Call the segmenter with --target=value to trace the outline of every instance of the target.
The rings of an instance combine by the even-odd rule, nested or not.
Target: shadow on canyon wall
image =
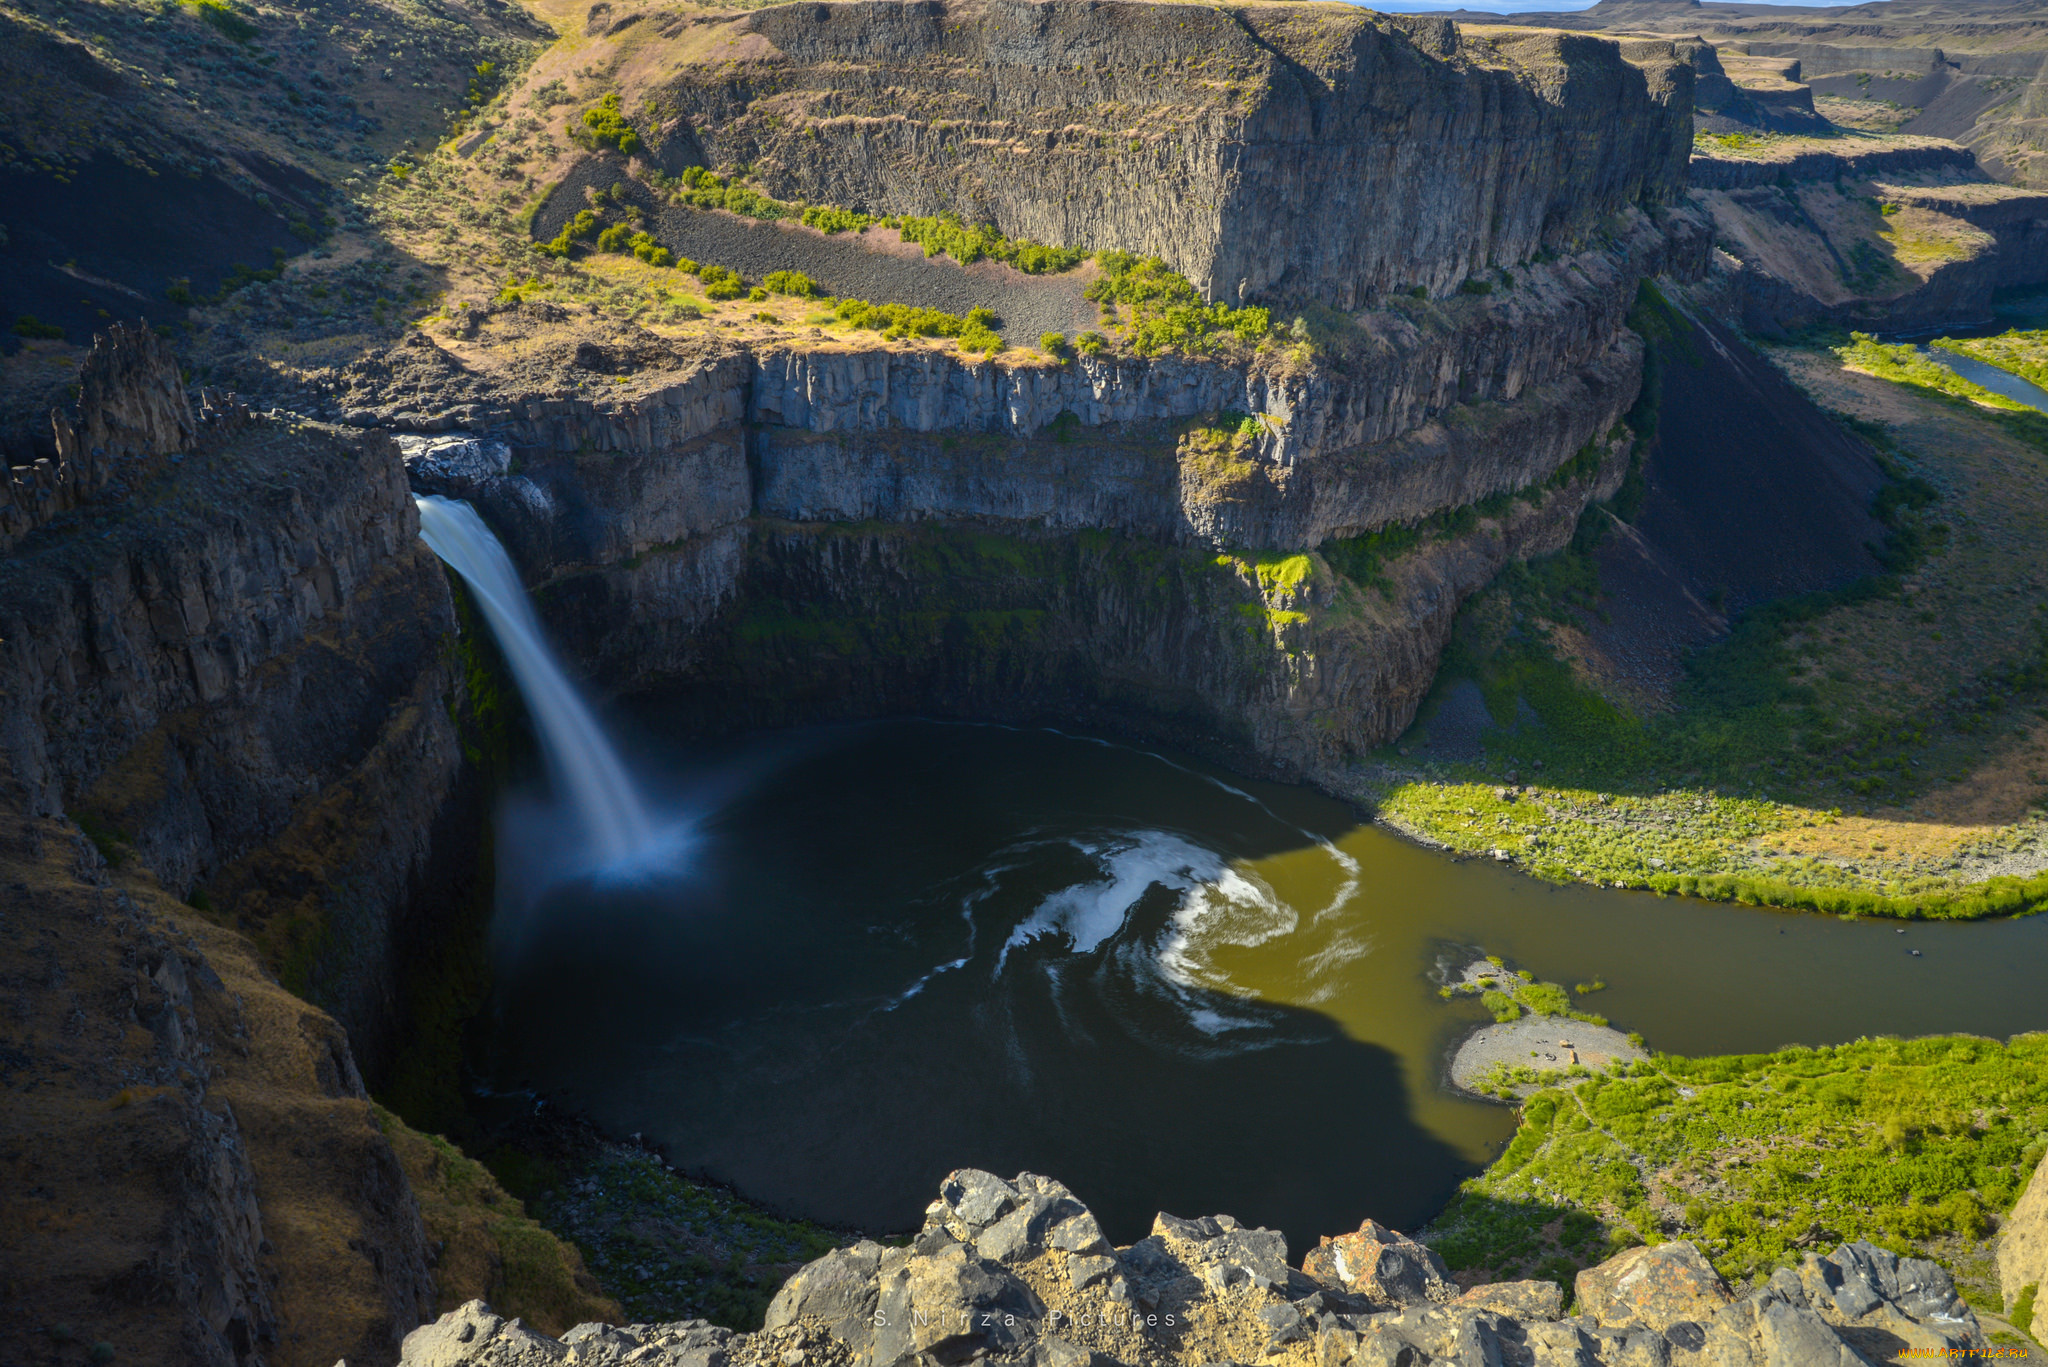
[[[1873,550],[1887,535],[1871,508],[1887,477],[1869,446],[1819,409],[1767,360],[1719,325],[1670,313],[1668,335],[1655,339],[1656,429],[1645,454],[1643,503],[1631,526],[1605,540],[1597,553],[1605,618],[1587,620],[1588,634],[1643,687],[1666,691],[1682,669],[1683,652],[1724,636],[1734,617],[1769,600],[1841,588],[1882,568]]]

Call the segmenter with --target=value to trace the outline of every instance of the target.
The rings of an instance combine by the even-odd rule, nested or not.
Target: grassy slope
[[[478,62],[493,61],[500,70],[530,58],[544,31],[519,13],[453,0],[238,0],[230,4],[143,0],[0,0],[0,25],[14,36],[21,80],[0,91],[0,160],[55,168],[101,153],[139,164],[202,168],[263,156],[330,183],[372,170],[422,136],[431,138],[468,99]]]
[[[2048,832],[2038,805],[2048,773],[2048,626],[2030,589],[2048,581],[2048,423],[1980,392],[1957,398],[1953,373],[1859,341],[1841,350],[1787,350],[1776,358],[1810,393],[1873,437],[1905,478],[1892,495],[1893,553],[1919,562],[1905,574],[1752,613],[1727,640],[1697,654],[1668,711],[1639,711],[1575,663],[1574,629],[1599,607],[1584,546],[1508,577],[1464,612],[1436,696],[1468,678],[1479,682],[1495,721],[1487,765],[1409,767],[1390,749],[1375,780],[1383,816],[1415,835],[1464,852],[1504,850],[1537,875],[1860,914],[1970,916],[2032,909],[2048,897]],[[1501,801],[1496,786],[1508,772],[1541,780],[1520,802]],[[1523,703],[1541,722],[1515,725]],[[1915,511],[1931,488],[1940,501]]]
[[[1998,1287],[1978,1241],[2015,1202],[2048,1143],[2048,1036],[2031,1034],[2005,1044],[1977,1038],[1877,1039],[1828,1048],[1697,1059],[1660,1055],[1607,1076],[1584,1076],[1540,1087],[1523,1102],[1521,1127],[1500,1159],[1465,1188],[1426,1233],[1453,1268],[1562,1278],[1628,1244],[1692,1238],[1731,1282],[1754,1281],[1816,1249],[1859,1238],[1947,1263],[1974,1304],[1999,1309]]]
[[[622,1318],[619,1304],[605,1298],[583,1265],[579,1252],[529,1217],[522,1203],[508,1194],[489,1171],[441,1137],[417,1132],[379,1105],[376,1120],[392,1144],[419,1205],[428,1236],[440,1248],[434,1268],[437,1310],[445,1313],[474,1298],[486,1299],[501,1315],[521,1317],[541,1331],[558,1335],[578,1323],[594,1320],[617,1322]]]

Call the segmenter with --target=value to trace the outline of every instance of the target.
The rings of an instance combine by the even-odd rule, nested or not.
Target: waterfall
[[[627,772],[596,719],[562,669],[541,630],[524,587],[507,552],[474,509],[466,502],[429,495],[416,497],[423,541],[469,585],[510,667],[535,724],[549,771],[558,792],[568,799],[584,829],[590,851],[602,864],[613,865],[647,848],[656,831]]]

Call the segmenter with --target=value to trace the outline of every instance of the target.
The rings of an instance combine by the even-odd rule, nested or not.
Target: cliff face
[[[0,1323],[0,1360],[44,1360],[74,1337],[81,1355],[103,1340],[122,1362],[239,1367],[324,1367],[336,1360],[390,1362],[403,1334],[437,1309],[516,1279],[535,1316],[599,1307],[575,1258],[477,1175],[433,1188],[426,1227],[406,1172],[446,1178],[432,1145],[368,1104],[362,1073],[386,1069],[409,1021],[403,966],[433,941],[474,861],[474,775],[466,775],[454,718],[465,706],[447,577],[418,539],[417,516],[395,444],[382,434],[346,433],[212,403],[193,421],[172,359],[153,336],[122,331],[100,338],[74,410],[57,416],[65,506],[40,519],[0,565],[0,692],[0,991],[11,1004],[0,1034],[0,1287],[32,1309]],[[522,1278],[498,1276],[509,1253]]]
[[[501,384],[492,396],[491,439],[405,437],[415,486],[475,501],[536,586],[548,622],[605,689],[685,691],[708,725],[786,723],[825,713],[936,709],[986,716],[1079,712],[1139,723],[1286,773],[1327,773],[1404,726],[1427,686],[1456,608],[1509,561],[1561,547],[1588,500],[1613,491],[1629,455],[1624,416],[1640,388],[1641,344],[1621,321],[1647,271],[1697,271],[1706,241],[1698,219],[1626,211],[1611,244],[1525,269],[1495,292],[1436,303],[1411,298],[1356,317],[1336,353],[1309,363],[1274,348],[1246,363],[1184,356],[989,360],[923,348],[832,344],[711,349],[632,377],[613,397]],[[1327,542],[1491,500],[1504,505],[1440,540],[1427,537],[1379,586],[1362,590],[1308,553]],[[424,348],[406,347],[388,363],[432,367]]]
[[[2010,1309],[2032,1287],[2037,1297],[2043,1284],[2048,1284],[2048,1155],[2044,1155],[2021,1198],[2001,1227],[1998,1246],[1998,1274],[2006,1307]],[[2037,1311],[2036,1325],[2043,1324]]]
[[[1417,286],[1442,295],[1474,272],[1580,246],[1611,213],[1677,195],[1691,138],[1691,70],[1667,44],[1636,45],[1629,61],[1607,40],[1521,30],[1459,32],[1451,23],[1277,4],[1221,7],[1042,0],[866,0],[839,5],[780,5],[733,18],[674,16],[632,26],[613,21],[632,106],[644,95],[661,114],[654,156],[674,169],[698,160],[751,165],[777,197],[912,215],[950,211],[1041,242],[1160,255],[1216,300],[1314,299],[1349,310]]]
[[[106,1341],[119,1361],[224,1367],[388,1359],[402,1334],[435,1309],[420,1215],[389,1145],[374,1122],[341,1027],[270,980],[240,937],[210,924],[142,878],[112,868],[70,824],[25,812],[19,785],[6,784],[0,863],[10,887],[0,919],[0,976],[12,1002],[0,1046],[0,1183],[0,1273],[19,1312],[0,1322],[0,1357],[32,1362],[66,1350],[44,1327],[64,1324],[83,1350]]]
[[[0,756],[37,813],[84,815],[177,894],[195,890],[257,934],[290,984],[341,1015],[370,1060],[381,1059],[398,1025],[393,961],[411,891],[427,870],[427,838],[461,761],[445,701],[454,685],[442,643],[454,626],[444,575],[421,543],[400,464],[388,440],[266,419],[219,427],[189,448],[153,456],[165,474],[120,493],[117,487],[27,537],[0,566],[0,678],[11,704],[0,730]],[[118,403],[87,390],[80,432],[112,433],[142,395],[181,395],[175,369],[148,336]]]

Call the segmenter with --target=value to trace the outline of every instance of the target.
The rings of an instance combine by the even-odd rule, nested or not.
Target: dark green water
[[[1476,1006],[1439,1000],[1434,974],[1486,952],[1552,981],[1606,980],[1596,1008],[1659,1048],[1696,1055],[1949,1030],[2000,1036],[2048,1026],[2048,918],[1955,926],[1860,923],[1533,882],[1486,862],[1458,862],[1360,824],[1348,807],[1303,789],[1245,781],[1174,756],[1048,731],[898,721],[753,738],[720,749],[644,742],[642,765],[665,773],[670,808],[691,814],[669,858],[630,878],[561,883],[519,908],[516,894],[543,881],[518,860],[548,844],[544,811],[508,811],[500,842],[513,852],[496,936],[500,967],[485,1068],[492,1083],[561,1099],[616,1133],[644,1132],[677,1163],[787,1212],[878,1231],[914,1228],[945,1171],[962,1166],[1054,1174],[1094,1207],[1118,1243],[1143,1235],[1154,1212],[1223,1213],[1285,1230],[1297,1249],[1372,1216],[1400,1229],[1420,1226],[1511,1134],[1508,1110],[1450,1095],[1442,1082],[1447,1051],[1480,1017]]]

